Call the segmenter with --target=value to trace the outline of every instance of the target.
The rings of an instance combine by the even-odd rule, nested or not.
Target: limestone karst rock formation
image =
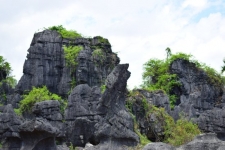
[[[130,76],[128,69],[129,64],[119,64],[120,60],[116,53],[112,52],[110,44],[107,39],[98,36],[93,38],[77,38],[75,39],[63,38],[57,31],[46,30],[35,34],[28,51],[27,58],[24,63],[23,74],[15,89],[11,87],[6,83],[0,84],[0,101],[3,106],[0,106],[0,138],[3,150],[23,150],[27,149],[36,150],[61,150],[68,149],[68,146],[79,146],[83,147],[89,143],[94,144],[86,149],[90,150],[101,149],[128,149],[129,146],[136,146],[140,140],[134,129],[134,118],[130,113],[132,112],[138,123],[138,130],[143,134],[153,141],[160,141],[164,131],[157,116],[151,115],[147,116],[142,104],[143,97],[148,104],[165,108],[167,113],[178,119],[180,113],[184,113],[189,118],[196,122],[204,132],[215,132],[212,137],[210,134],[197,137],[194,141],[180,147],[180,149],[191,149],[201,146],[215,146],[212,148],[225,148],[223,143],[225,134],[224,109],[225,96],[223,87],[210,81],[210,79],[204,71],[198,69],[194,64],[182,59],[175,60],[170,67],[170,72],[176,74],[182,86],[173,88],[173,92],[178,98],[174,110],[170,110],[169,99],[162,91],[151,92],[141,89],[136,90],[139,94],[129,97],[126,90],[127,81]],[[61,96],[67,104],[67,106],[64,111],[60,109],[60,102],[55,100],[46,99],[46,101],[38,102],[33,105],[30,112],[21,116],[16,115],[13,109],[18,108],[23,94],[31,90],[32,86],[37,87],[45,86],[52,92]],[[68,67],[65,59],[64,46],[81,46],[82,49],[74,60],[77,62],[77,67]],[[154,143],[146,146],[144,149],[149,149],[166,148],[175,149],[172,146],[161,143]],[[125,106],[126,102],[130,98],[134,101],[130,112]],[[0,81],[6,78],[4,71],[0,70]],[[101,87],[106,87],[105,92],[101,91]],[[210,140],[212,145],[207,144]]]

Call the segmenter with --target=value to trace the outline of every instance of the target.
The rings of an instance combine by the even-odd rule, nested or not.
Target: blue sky
[[[173,53],[179,52],[190,53],[196,57],[199,61],[207,64],[219,71],[225,57],[225,0],[182,0],[178,1],[168,0],[138,0],[112,0],[94,0],[96,1],[84,0],[80,1],[76,0],[67,0],[66,2],[61,0],[34,0],[30,1],[24,0],[17,1],[13,0],[0,0],[1,3],[0,8],[0,55],[3,55],[12,66],[13,70],[13,74],[19,80],[22,75],[23,64],[34,33],[45,27],[62,24],[66,28],[75,30],[86,36],[95,36],[100,35],[109,39],[113,51],[118,53],[122,63],[130,63],[131,76],[128,82],[130,88],[140,85],[142,80],[143,64],[152,58],[157,58],[162,59],[166,57],[165,48],[170,47]]]

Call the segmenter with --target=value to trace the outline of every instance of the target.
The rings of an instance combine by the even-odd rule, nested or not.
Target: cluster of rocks
[[[127,108],[125,107],[126,103],[132,102],[132,106],[129,106],[130,110],[135,117],[138,124],[138,130],[154,143],[147,144],[142,150],[175,149],[179,150],[196,149],[215,149],[220,150],[224,149],[225,124],[224,119],[225,99],[224,88],[218,84],[212,83],[210,79],[204,71],[196,67],[195,64],[181,59],[175,60],[170,67],[170,72],[177,75],[179,81],[181,86],[172,88],[171,92],[177,96],[176,106],[171,110],[168,96],[161,91],[150,92],[142,89],[138,89],[134,91],[132,96],[127,96],[126,83],[131,74],[128,70],[128,64],[119,64],[119,59],[116,54],[112,52],[110,43],[101,37],[69,39],[63,37],[55,31],[46,30],[35,34],[30,46],[24,65],[23,72],[24,73],[15,89],[12,89],[8,84],[3,82],[0,86],[0,102],[4,105],[0,107],[0,138],[2,145],[2,149],[7,150],[69,150],[68,146],[76,146],[85,147],[86,150],[111,149],[128,149],[137,145],[140,141],[138,136],[134,131],[134,120]],[[197,136],[193,141],[177,148],[167,144],[160,142],[164,135],[163,123],[153,112],[147,117],[143,102],[143,98],[150,105],[157,107],[161,107],[176,120],[179,118],[179,114],[182,113],[188,118],[197,123],[200,129],[205,132],[215,132]],[[13,109],[18,107],[23,94],[35,87],[40,87],[45,85],[50,91],[59,95],[69,102],[64,112],[60,112],[60,103],[55,100],[48,100],[41,102],[35,103],[30,112],[21,116],[16,115]],[[81,46],[83,49],[79,52],[78,57],[73,59],[78,63],[77,68],[72,68],[66,65],[63,47],[64,46]],[[5,78],[4,73],[0,69],[0,81]],[[106,90],[102,93],[100,87],[105,84]],[[76,82],[76,87],[71,86],[74,79]]]

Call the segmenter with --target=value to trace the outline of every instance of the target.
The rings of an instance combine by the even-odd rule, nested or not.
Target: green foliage
[[[177,81],[177,77],[176,74],[170,74],[169,71],[169,65],[170,59],[165,60],[167,61],[155,59],[151,59],[146,63],[144,64],[145,70],[144,74],[143,75],[144,82],[143,87],[148,90],[153,91],[160,89],[164,91],[169,95],[170,95],[170,91],[174,86],[178,86],[181,84]],[[170,99],[170,104],[171,108],[173,108],[175,103],[174,99]],[[172,98],[174,98],[174,96],[169,97]]]
[[[224,64],[221,68],[221,72],[222,74],[225,70],[225,59],[223,60]]]
[[[142,135],[139,130],[138,128],[138,124],[134,115],[131,114],[132,118],[133,116],[134,124],[134,129],[135,133],[139,136],[140,140],[140,143],[141,147],[145,146],[146,144],[150,143],[150,142],[146,136],[147,135]]]
[[[171,50],[168,46],[165,51],[166,51],[167,55],[167,59],[172,55]]]
[[[75,87],[76,83],[75,77],[73,77],[71,83],[71,90]]]
[[[74,144],[70,143],[69,150],[77,150],[77,148],[72,145]]]
[[[23,95],[23,100],[20,101],[20,105],[19,110],[21,113],[26,111],[30,111],[33,105],[37,102],[39,102],[47,100],[57,100],[61,101],[62,99],[61,97],[57,95],[50,92],[49,91],[46,86],[41,87],[43,88],[37,88],[33,87],[31,91],[27,94]]]
[[[64,51],[64,55],[66,62],[66,64],[67,66],[75,69],[78,64],[77,60],[76,60],[79,53],[83,48],[82,46],[70,46],[66,47],[68,46],[63,46]]]
[[[21,116],[22,114],[22,113],[19,108],[15,109],[17,108],[14,108],[14,113],[15,111],[16,115]]]
[[[109,41],[106,39],[100,36],[97,36],[98,39],[100,43],[109,44]]]
[[[183,117],[181,117],[172,127],[168,128],[165,132],[165,142],[171,143],[170,144],[175,146],[179,146],[186,143],[190,142],[195,136],[201,133],[197,125],[188,120]]]
[[[106,89],[106,85],[104,83],[102,86],[101,84],[100,90],[101,88],[101,93],[104,93]]]
[[[1,80],[0,83],[0,87],[4,81],[5,83],[9,84],[13,89],[16,85],[17,83],[17,80],[12,76],[10,76],[10,74],[12,70],[10,64],[7,62],[5,60],[2,55],[1,57],[0,55],[0,72],[4,72],[6,73],[6,78]],[[1,77],[1,73],[0,74]]]
[[[99,48],[95,49],[92,53],[92,57],[93,55],[96,59],[94,60],[97,60],[101,63],[99,64],[103,64],[106,59],[106,55],[104,53],[102,49]],[[96,62],[95,63],[97,66]]]
[[[78,64],[78,63],[77,59],[78,55],[83,48],[82,46],[63,46],[64,52],[65,62],[66,60],[66,66],[70,68],[71,68],[71,75],[75,73],[76,68]],[[71,90],[76,86],[76,80],[74,76],[72,76],[72,80],[70,84],[71,84]],[[68,93],[69,95],[71,91],[70,91]]]
[[[169,72],[169,68],[172,62],[178,59],[181,59],[186,60],[192,63],[198,68],[205,71],[209,78],[209,82],[217,86],[220,86],[225,84],[225,78],[214,69],[205,65],[206,64],[199,63],[197,60],[193,59],[193,56],[189,54],[181,53],[177,53],[175,54],[168,55],[168,58],[165,60],[154,59],[150,59],[149,61],[144,64],[143,83],[142,87],[148,90],[153,91],[159,89],[163,90],[168,96],[169,94],[171,108],[173,109],[177,98],[175,95],[171,95],[170,93],[172,88],[176,86],[180,86],[180,84],[177,79],[177,75],[176,74],[172,74]]]
[[[82,37],[81,34],[77,33],[77,31],[73,30],[68,30],[61,25],[57,25],[59,26],[54,26],[47,28],[50,30],[54,30],[61,34],[63,36],[61,37],[74,39]]]
[[[164,108],[158,108],[147,101],[140,92],[139,92],[135,90],[128,95],[128,100],[126,101],[126,105],[130,107],[131,105],[131,108],[133,104],[137,99],[141,99],[142,97],[141,105],[145,111],[145,117],[147,121],[153,113],[156,118],[156,125],[160,125],[163,127],[164,133],[164,137],[160,137],[162,138],[157,140],[161,141],[177,146],[184,144],[192,140],[196,135],[200,134],[200,131],[197,125],[186,119],[182,116],[180,116],[180,118],[176,123],[174,120],[165,110]],[[134,115],[132,113],[132,115],[134,119],[134,129],[135,131],[139,136],[141,140],[141,144],[139,145],[144,145],[148,143],[150,143],[145,135],[141,135],[139,131],[138,130],[138,126],[139,126],[136,120]]]
[[[5,77],[7,78],[5,79],[0,82],[0,87],[3,82],[4,82],[11,86],[12,88],[16,88],[15,87],[17,84],[17,80],[12,76],[7,76],[9,77]]]
[[[180,119],[175,122],[173,118],[168,114],[166,113],[164,108],[158,108],[152,105],[149,105],[149,110],[148,115],[154,113],[157,117],[157,118],[163,125],[165,137],[164,137],[163,141],[172,145],[177,146],[184,144],[191,141],[197,135],[201,133],[197,125],[186,119],[182,116],[180,116]]]
[[[6,60],[2,57],[4,56],[0,56],[0,71],[5,71],[7,75],[8,76],[11,72],[11,67],[9,63],[5,61]]]

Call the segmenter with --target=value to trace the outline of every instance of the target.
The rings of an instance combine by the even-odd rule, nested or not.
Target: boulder
[[[27,58],[25,61],[23,69],[23,75],[19,81],[16,87],[16,92],[21,94],[32,89],[32,86],[39,87],[46,85],[50,92],[55,93],[63,97],[67,97],[72,87],[71,83],[76,79],[76,85],[81,84],[87,84],[92,87],[95,86],[101,86],[104,82],[107,76],[112,70],[120,61],[116,54],[112,52],[110,43],[106,42],[109,40],[103,38],[97,37],[92,39],[84,38],[70,39],[62,38],[60,34],[55,31],[47,30],[37,33],[35,33],[29,49],[28,50]],[[77,68],[72,68],[66,65],[65,55],[63,45],[68,46],[80,46],[84,49],[79,53],[77,58],[73,58],[78,62]]]
[[[207,134],[202,134],[198,136],[192,141],[186,144],[181,146],[182,147],[177,148],[177,150],[224,150],[225,148],[225,142],[217,138],[217,135],[214,133],[205,133]]]
[[[224,132],[225,127],[223,121],[224,116],[223,115],[223,107],[225,103],[225,99],[223,95],[224,88],[221,84],[213,82],[211,78],[203,70],[198,68],[195,64],[186,60],[178,59],[171,63],[170,72],[177,75],[178,80],[182,85],[173,89],[172,88],[172,93],[177,95],[178,98],[174,109],[171,114],[172,114],[173,118],[178,119],[180,114],[182,114],[186,117],[192,119],[196,123],[197,123],[200,129],[206,132]]]
[[[21,139],[23,144],[20,150],[26,150],[30,149],[35,150],[56,150],[55,136],[56,137],[58,136],[60,132],[58,128],[52,126],[47,120],[40,118],[36,118],[35,120],[27,121],[26,121],[22,124],[19,126],[20,134]]]
[[[95,135],[100,141],[100,143],[98,147],[100,149],[117,149],[121,148],[125,145],[126,146],[135,146],[137,145],[139,141],[139,137],[138,136],[134,131],[134,124],[133,119],[129,112],[126,110],[125,103],[125,97],[126,87],[127,81],[130,76],[130,72],[126,69],[128,69],[128,64],[119,64],[108,76],[106,82],[106,89],[101,98],[101,103],[102,107],[101,111],[106,113],[106,115],[95,125],[96,131],[95,130]]]
[[[168,96],[162,91],[161,90],[155,91],[149,91],[141,89],[138,89],[131,92],[134,94],[130,94],[127,98],[127,105],[131,105],[132,106],[128,106],[133,115],[134,115],[138,125],[138,130],[139,130],[141,134],[146,135],[149,140],[154,142],[161,141],[163,140],[164,136],[164,129],[163,125],[165,124],[164,119],[160,117],[162,116],[157,115],[153,112],[151,113],[147,112],[146,107],[144,103],[146,102],[149,108],[151,105],[151,108],[156,107],[160,108],[165,108],[166,112],[170,114],[170,109],[169,100]]]
[[[91,143],[95,144],[94,138],[93,137],[95,129],[96,131],[95,125],[100,119],[104,114],[100,112],[98,106],[100,105],[100,101],[101,93],[100,88],[96,87],[91,88],[91,87],[86,84],[80,84],[74,88],[69,96],[68,101],[68,105],[65,111],[65,126],[66,134],[68,141],[69,142],[73,144],[75,146],[82,146],[84,147],[87,142],[91,142]]]
[[[0,116],[0,138],[3,145],[2,146],[4,150],[19,150],[21,146],[22,142],[20,138],[19,130],[19,126],[22,124],[22,120],[16,115],[11,104],[9,104],[5,106],[1,106],[0,111],[1,111]]]

